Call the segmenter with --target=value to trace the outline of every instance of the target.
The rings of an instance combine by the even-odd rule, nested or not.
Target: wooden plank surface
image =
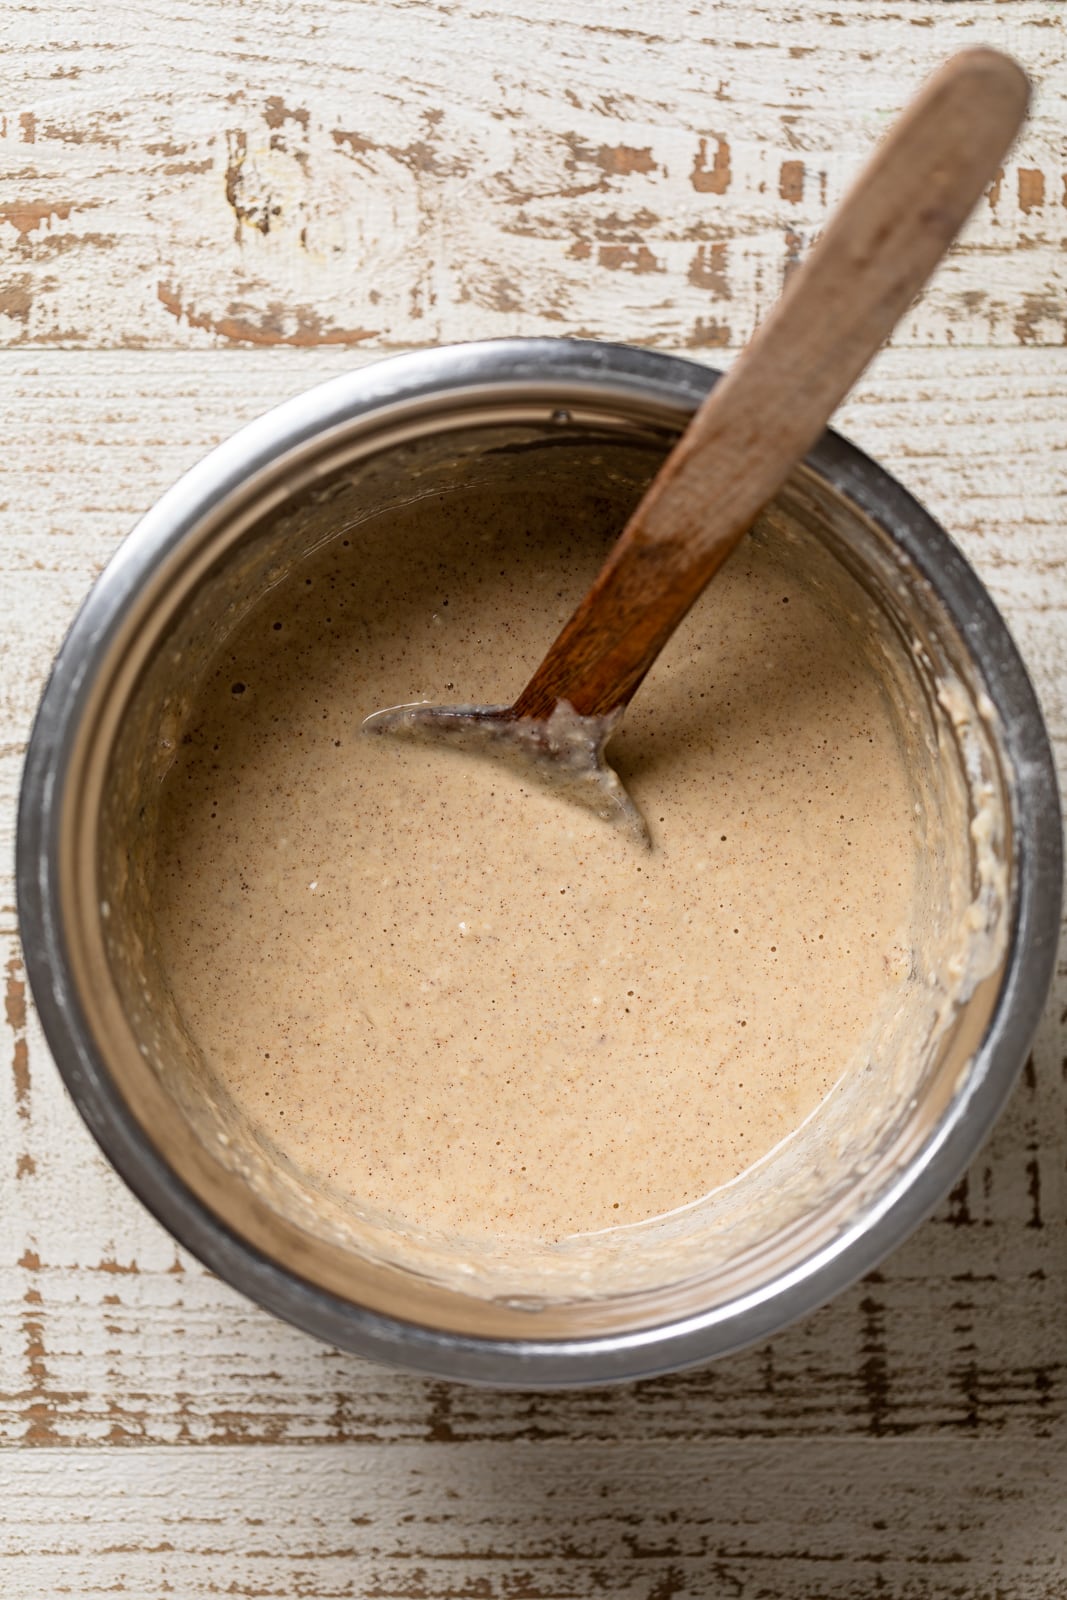
[[[686,1600],[692,1596],[810,1596],[825,1600],[868,1600],[871,1595],[1059,1600],[1067,1591],[1062,1555],[1067,1536],[1067,1466],[1058,1447],[1026,1445],[995,1452],[972,1441],[926,1444],[920,1474],[915,1451],[894,1441],[837,1445],[797,1441],[782,1445],[480,1444],[433,1450],[411,1445],[174,1450],[37,1452],[24,1454],[0,1511],[0,1579],[6,1595],[102,1594],[269,1597],[486,1600]]]
[[[0,300],[0,338],[12,343],[139,347],[422,343],[506,334],[579,332],[695,350],[742,343],[881,130],[935,61],[954,49],[989,42],[1018,53],[1038,84],[1032,122],[949,264],[896,336],[901,344],[1062,344],[1067,326],[1064,38],[1060,0],[748,0],[693,7],[678,0],[571,0],[309,0],[220,5],[217,0],[96,5],[21,2],[0,12],[0,44],[9,53],[0,113],[0,237],[8,260]]]
[[[10,870],[15,795],[28,726],[49,662],[79,599],[141,510],[213,444],[267,405],[394,347],[500,333],[587,333],[659,344],[717,362],[730,359],[886,118],[941,55],[978,39],[1014,48],[1039,81],[1035,119],[956,253],[842,413],[841,428],[897,473],[957,537],[1002,606],[1030,666],[1067,777],[1067,229],[1065,16],[1058,0],[840,0],[840,4],[623,4],[390,0],[117,5],[22,0],[0,12],[0,599],[0,954],[7,986],[0,1028],[0,1596],[89,1594],[457,1597],[485,1600],[573,1596],[1067,1596],[1067,957],[1018,1092],[969,1175],[914,1237],[864,1282],[778,1339],[699,1373],[586,1395],[534,1396],[463,1390],[391,1373],[315,1343],[253,1308],[177,1248],[109,1171],[62,1090],[25,992]]]

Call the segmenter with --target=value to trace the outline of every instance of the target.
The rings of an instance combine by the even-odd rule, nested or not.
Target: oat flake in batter
[[[215,1073],[261,1137],[319,1184],[420,1231],[473,1238],[552,1240],[641,1221],[691,1204],[733,1179],[795,1131],[860,1055],[877,1019],[891,1014],[908,972],[916,851],[913,798],[888,698],[859,638],[764,541],[746,540],[696,607],[637,696],[609,753],[650,824],[654,849],[644,853],[620,832],[484,760],[357,735],[368,711],[407,700],[506,702],[522,684],[596,568],[588,549],[561,532],[560,508],[481,490],[395,511],[396,539],[336,539],[261,602],[226,646],[200,696],[164,792],[153,894],[161,951],[178,1009]]]

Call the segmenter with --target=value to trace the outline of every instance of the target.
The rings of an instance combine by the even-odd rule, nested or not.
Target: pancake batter
[[[898,1005],[911,963],[917,828],[896,719],[861,636],[769,543],[749,537],[717,577],[643,685],[608,753],[651,826],[653,850],[508,771],[462,754],[357,736],[362,718],[377,707],[415,700],[505,703],[522,684],[596,569],[588,547],[561,530],[560,508],[501,492],[442,496],[393,513],[393,536],[336,538],[263,600],[228,643],[200,694],[164,788],[153,894],[161,957],[179,1011],[202,1053],[260,1139],[325,1189],[427,1234],[550,1241],[639,1222],[692,1205],[763,1158],[812,1114]]]

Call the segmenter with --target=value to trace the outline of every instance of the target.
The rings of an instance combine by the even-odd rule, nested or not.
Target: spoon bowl
[[[441,706],[426,704],[402,705],[373,713],[363,722],[361,731],[367,734],[388,734],[494,757],[560,794],[566,800],[586,807],[631,835],[636,842],[652,845],[646,821],[605,755],[605,747],[622,716],[622,706],[602,716],[582,716],[565,700],[558,701],[547,718],[517,715],[513,707]]]

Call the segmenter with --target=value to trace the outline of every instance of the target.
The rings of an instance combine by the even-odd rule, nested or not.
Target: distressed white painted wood
[[[120,1451],[101,1449],[24,1452],[0,1505],[0,1580],[6,1600],[121,1592],[146,1600],[169,1594],[189,1600],[225,1595],[469,1600],[694,1600],[717,1595],[866,1600],[873,1594],[1059,1600],[1067,1591],[1062,1558],[1067,1539],[1067,1464],[1055,1445],[1016,1445],[997,1454],[978,1442],[739,1443],[455,1445],[435,1451],[412,1445]]]
[[[987,1147],[932,1220],[861,1285],[770,1343],[699,1373],[590,1395],[528,1396],[461,1390],[393,1374],[319,1345],[250,1306],[178,1249],[113,1176],[66,1099],[25,994],[10,872],[14,803],[28,724],[50,660],[78,600],[140,511],[210,446],[273,401],[399,345],[499,333],[592,332],[729,360],[888,117],[936,59],[972,40],[1013,48],[1039,81],[1035,119],[951,261],[843,412],[840,426],[899,475],[957,537],[1003,607],[1031,668],[1067,779],[1067,192],[1065,22],[1060,0],[755,0],[755,4],[497,0],[160,0],[92,7],[77,0],[17,0],[0,11],[0,943],[6,988],[0,1031],[0,1595],[15,1600],[109,1592],[487,1600],[725,1595],[1067,1597],[1067,959],[1020,1086]]]
[[[1060,0],[720,0],[702,7],[684,0],[437,0],[228,0],[24,4],[0,11],[0,342],[69,346],[398,345],[502,334],[584,332],[693,350],[742,343],[888,120],[931,67],[951,50],[986,41],[1017,52],[1039,89],[1030,126],[937,282],[895,336],[903,344],[1062,344],[1067,328],[1064,35]]]

